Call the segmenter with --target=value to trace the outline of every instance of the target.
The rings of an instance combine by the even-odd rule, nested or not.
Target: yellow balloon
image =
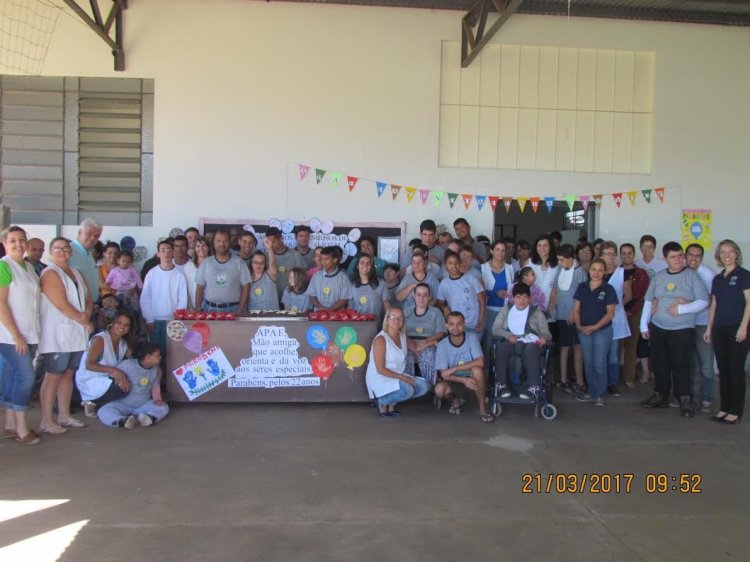
[[[365,362],[366,358],[366,350],[361,344],[354,344],[346,348],[344,355],[344,360],[348,368],[351,369],[362,366]]]

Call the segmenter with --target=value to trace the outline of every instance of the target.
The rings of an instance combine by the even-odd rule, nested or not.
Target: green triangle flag
[[[459,194],[455,193],[448,193],[450,208],[453,208]]]
[[[343,178],[343,174],[339,172],[332,172],[330,175],[330,182],[331,186],[337,186]]]
[[[650,189],[646,189],[644,190],[640,191],[647,202],[647,203],[651,203],[651,194],[652,190]]]
[[[433,191],[433,195],[434,199],[435,207],[439,206],[444,195],[444,191]]]
[[[567,195],[566,194],[565,199],[568,204],[570,212],[571,211],[572,211],[574,206],[577,195]]]
[[[316,168],[316,184],[320,184],[323,178],[326,173],[326,170]]]

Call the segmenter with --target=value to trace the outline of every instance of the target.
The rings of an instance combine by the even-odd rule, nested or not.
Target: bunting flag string
[[[543,200],[547,209],[550,214],[557,199],[563,199],[567,204],[569,210],[573,211],[576,201],[580,201],[585,212],[592,201],[598,210],[601,206],[604,194],[580,195],[565,195],[560,198],[553,196],[520,196],[516,197],[466,193],[460,194],[409,186],[404,187],[386,182],[376,181],[310,166],[306,164],[296,163],[299,181],[304,182],[312,169],[315,173],[315,184],[320,185],[327,175],[331,186],[336,187],[345,180],[350,193],[362,181],[372,182],[376,188],[377,197],[380,198],[386,189],[390,187],[392,198],[395,202],[403,188],[407,203],[412,202],[417,192],[423,205],[432,200],[436,208],[440,205],[446,193],[451,210],[460,196],[466,210],[470,209],[472,200],[476,200],[477,210],[482,211],[488,200],[493,213],[496,212],[498,203],[502,200],[506,212],[510,212],[512,202],[515,200],[521,212],[525,212],[526,205],[530,201],[533,212],[537,213],[540,204]],[[617,208],[622,208],[623,195],[627,197],[631,207],[635,206],[639,191],[647,204],[653,204],[652,193],[655,193],[659,203],[664,203],[666,187],[661,186],[644,189],[610,193]]]

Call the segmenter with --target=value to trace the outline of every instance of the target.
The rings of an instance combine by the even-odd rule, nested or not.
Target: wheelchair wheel
[[[557,414],[557,410],[556,406],[548,403],[541,408],[541,415],[545,420],[550,421],[556,418]]]
[[[494,416],[499,417],[502,413],[502,406],[499,402],[495,402],[492,408],[492,412]]]

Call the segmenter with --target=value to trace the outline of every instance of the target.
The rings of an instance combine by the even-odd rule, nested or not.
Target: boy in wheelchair
[[[492,327],[492,335],[497,338],[495,372],[499,398],[510,398],[511,392],[508,382],[508,369],[512,360],[517,356],[521,358],[523,370],[527,373],[527,388],[519,393],[519,398],[526,400],[533,398],[539,391],[541,365],[540,354],[544,352],[544,347],[552,338],[545,315],[535,307],[529,304],[530,298],[530,287],[523,283],[518,283],[513,288],[513,304],[501,310]]]

